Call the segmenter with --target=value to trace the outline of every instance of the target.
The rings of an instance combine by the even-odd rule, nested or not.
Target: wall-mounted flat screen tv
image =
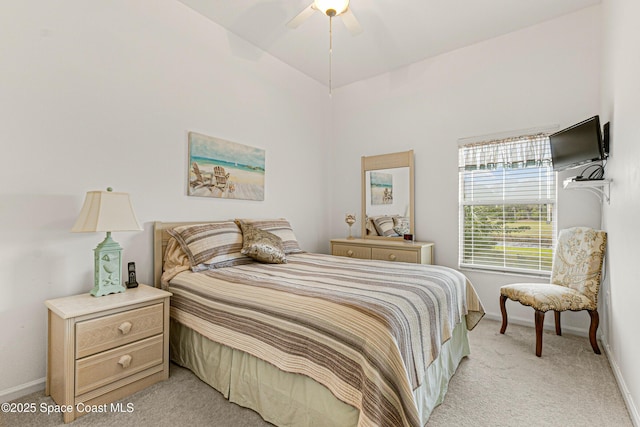
[[[599,116],[595,116],[591,118],[555,133],[549,136],[553,166],[554,171],[559,171],[573,168],[604,159],[602,135],[601,130]]]

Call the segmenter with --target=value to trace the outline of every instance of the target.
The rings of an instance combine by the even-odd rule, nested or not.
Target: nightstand
[[[331,239],[331,255],[342,256],[363,259],[383,260],[390,261],[415,263],[422,264],[433,264],[434,260],[434,243],[430,242],[407,242],[399,240],[369,239],[354,238],[352,239]]]
[[[169,298],[172,293],[144,285],[123,292],[99,297],[93,297],[89,293],[45,301],[48,311],[48,354],[47,377],[45,394],[50,395],[57,404],[70,410],[64,412],[64,423],[70,422],[98,405],[105,405],[120,399],[167,378],[169,374]]]

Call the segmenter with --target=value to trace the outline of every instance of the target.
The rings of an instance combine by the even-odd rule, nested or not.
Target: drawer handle
[[[353,250],[349,250],[346,252],[347,256],[352,257],[354,253]]]
[[[121,368],[125,368],[129,367],[132,359],[130,355],[126,354],[128,355],[124,355],[119,359],[118,364],[119,364],[123,367]]]
[[[118,328],[123,335],[125,335],[131,331],[132,325],[130,322],[126,321],[122,323]]]
[[[395,261],[396,260],[396,256],[395,254],[391,254],[390,253],[389,258],[391,261]]]

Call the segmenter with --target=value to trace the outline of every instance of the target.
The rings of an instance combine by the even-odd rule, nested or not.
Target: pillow
[[[377,217],[368,217],[367,215],[365,225],[366,235],[373,236],[377,236],[378,234],[377,230],[375,229],[374,220]]]
[[[195,272],[213,268],[220,268],[235,265],[251,263],[251,259],[241,253],[242,245],[242,233],[238,226],[232,221],[221,221],[209,223],[179,226],[167,231],[169,234],[176,239],[188,257],[191,264],[191,269]]]
[[[241,253],[261,262],[267,263],[280,264],[287,262],[282,240],[276,235],[267,231],[256,228],[239,220],[238,223],[243,233],[243,245]]]
[[[379,235],[387,237],[393,236],[397,236],[397,233],[393,230],[394,224],[393,217],[386,216],[382,216],[374,219],[374,224],[377,231]]]
[[[163,269],[161,277],[161,285],[162,289],[167,289],[170,280],[179,273],[191,269],[191,265],[186,254],[175,238],[171,237],[169,240],[165,250],[163,264]]]
[[[410,222],[408,217],[395,216],[397,217],[393,217],[393,224],[394,224],[393,228],[394,232],[401,236],[410,233]]]
[[[298,253],[304,252],[300,248],[295,235],[289,222],[283,218],[278,219],[257,220],[251,219],[236,219],[236,223],[241,222],[262,230],[267,231],[277,236],[282,240],[285,254]]]

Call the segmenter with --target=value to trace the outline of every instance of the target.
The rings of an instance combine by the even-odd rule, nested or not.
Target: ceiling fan
[[[356,35],[362,32],[362,28],[349,7],[349,0],[314,0],[311,4],[304,9],[296,16],[292,20],[287,23],[287,27],[292,28],[297,28],[316,11],[319,11],[327,16],[331,18],[338,16],[341,16],[344,24],[352,35]]]
[[[298,27],[316,11],[319,11],[329,17],[329,79],[328,83],[329,87],[329,96],[332,97],[332,21],[334,17],[341,16],[344,23],[347,28],[352,35],[356,35],[362,32],[362,28],[349,7],[349,0],[314,0],[311,4],[304,9],[296,16],[292,20],[287,23],[287,26],[294,29]]]

